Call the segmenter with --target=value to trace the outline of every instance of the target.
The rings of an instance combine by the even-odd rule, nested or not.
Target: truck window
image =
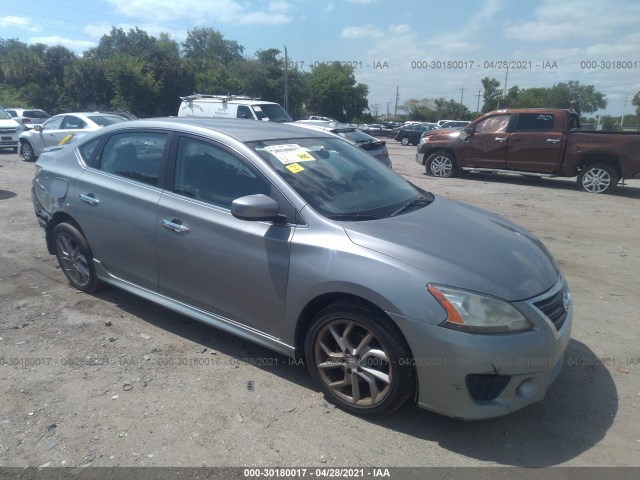
[[[477,124],[474,131],[479,134],[482,133],[502,133],[506,132],[509,121],[511,116],[508,114],[501,115],[496,115],[483,120]]]
[[[515,131],[521,132],[524,131],[553,131],[555,120],[554,115],[550,113],[520,113],[516,125]]]

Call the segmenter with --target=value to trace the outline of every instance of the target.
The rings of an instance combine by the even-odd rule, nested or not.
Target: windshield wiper
[[[353,220],[373,220],[382,218],[382,217],[374,215],[362,213],[350,213],[348,214],[342,214],[328,215],[327,218],[334,220],[342,220],[346,221]]]
[[[421,205],[428,205],[433,202],[433,198],[426,198],[423,196],[421,196],[407,202],[401,207],[389,216],[392,217],[402,213],[411,208]]]

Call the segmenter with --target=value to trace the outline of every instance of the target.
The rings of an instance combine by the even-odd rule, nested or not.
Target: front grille
[[[503,391],[511,379],[511,376],[506,375],[488,374],[471,374],[466,376],[466,385],[469,392],[473,399],[477,401],[491,401],[498,397]]]
[[[0,134],[16,134],[18,130],[16,129],[18,128],[0,128]]]
[[[565,305],[564,296],[566,292],[564,288],[553,295],[544,299],[535,302],[534,305],[545,315],[550,319],[558,331],[561,329],[567,317],[568,312]]]

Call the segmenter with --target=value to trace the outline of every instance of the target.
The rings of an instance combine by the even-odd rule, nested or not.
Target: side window
[[[254,118],[248,106],[240,105],[239,104],[237,111],[237,118],[253,119]]]
[[[179,143],[176,161],[175,177],[173,190],[177,193],[188,197],[229,208],[233,200],[240,197],[253,194],[270,194],[270,185],[239,159],[223,149],[215,145],[191,138],[181,137]]]
[[[43,129],[49,130],[53,130],[60,129],[62,122],[64,119],[64,115],[59,115],[61,116],[56,116],[46,121],[43,125]]]
[[[99,169],[103,171],[155,186],[158,182],[164,148],[167,137],[165,133],[147,132],[129,132],[112,135],[103,148]]]
[[[75,116],[70,115],[66,115],[61,125],[60,129],[81,129],[86,127],[88,125],[83,120]]]
[[[477,124],[475,128],[475,133],[503,133],[507,131],[508,123],[509,125],[510,115],[496,115],[483,120]]]
[[[518,131],[553,131],[554,127],[555,119],[553,114],[547,113],[542,114],[538,113],[521,113],[519,115],[515,130]]]

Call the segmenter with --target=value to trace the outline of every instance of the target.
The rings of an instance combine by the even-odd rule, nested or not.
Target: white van
[[[241,96],[205,95],[199,94],[195,94],[190,96],[181,97],[182,102],[178,112],[178,117],[197,117],[220,118],[241,118],[267,121],[284,122],[289,122],[293,121],[287,112],[277,103],[265,101],[249,97]]]

